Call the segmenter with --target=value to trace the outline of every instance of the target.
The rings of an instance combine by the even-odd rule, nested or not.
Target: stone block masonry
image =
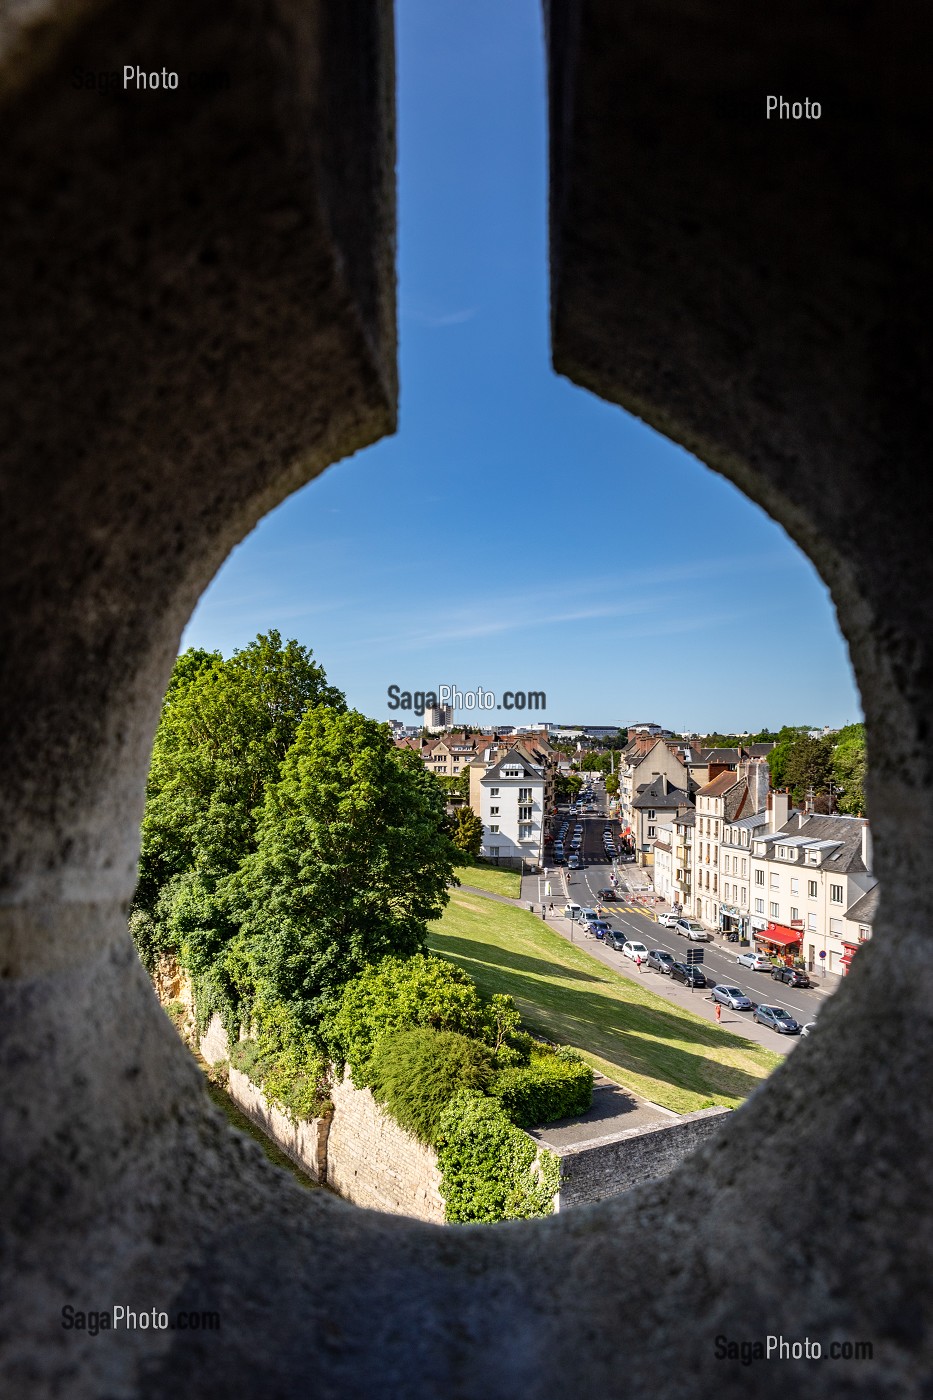
[[[682,1160],[719,1131],[731,1110],[714,1107],[686,1115],[670,1125],[658,1126],[650,1124],[634,1128],[607,1138],[592,1139],[557,1150],[561,1160],[561,1182],[555,1206],[557,1212],[617,1196],[639,1184],[668,1175]]]

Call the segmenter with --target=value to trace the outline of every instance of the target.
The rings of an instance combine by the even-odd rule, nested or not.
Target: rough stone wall
[[[262,1091],[244,1074],[231,1066],[228,1072],[227,1091],[235,1103],[299,1166],[318,1182],[326,1182],[328,1173],[328,1136],[330,1117],[294,1122],[273,1104],[269,1103]]]
[[[391,1213],[411,1216],[434,1223],[444,1223],[445,1204],[440,1192],[440,1176],[434,1152],[400,1127],[375,1101],[369,1089],[355,1089],[348,1073],[333,1091],[334,1115],[328,1141],[327,1183],[339,1194],[356,1205]]]
[[[210,1065],[215,1065],[229,1059],[229,1039],[218,1014],[214,1013],[204,1034],[200,1039],[199,1048],[203,1059]]]
[[[644,1182],[666,1176],[701,1144],[716,1134],[729,1113],[727,1109],[711,1108],[688,1115],[666,1127],[649,1126],[633,1129],[608,1140],[579,1143],[561,1152],[561,1182],[555,1209],[559,1211],[612,1198]]]

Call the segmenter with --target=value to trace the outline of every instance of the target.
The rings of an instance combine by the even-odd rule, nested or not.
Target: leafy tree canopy
[[[479,855],[483,838],[483,823],[471,807],[465,806],[454,812],[452,838],[455,845],[461,852],[473,858]]]
[[[864,787],[867,765],[864,724],[856,723],[843,727],[836,735],[832,761],[834,780],[840,790],[836,803],[838,811],[852,815],[864,814],[866,810]]]

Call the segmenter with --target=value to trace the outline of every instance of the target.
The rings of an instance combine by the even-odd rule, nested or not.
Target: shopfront
[[[755,932],[756,943],[761,945],[761,949],[769,956],[779,955],[788,963],[801,956],[801,947],[803,935],[802,929],[769,922],[766,927]]]

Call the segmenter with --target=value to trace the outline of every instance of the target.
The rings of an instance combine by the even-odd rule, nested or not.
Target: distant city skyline
[[[351,705],[380,719],[407,717],[387,704],[390,685],[413,692],[449,683],[465,690],[545,692],[548,705],[537,714],[496,711],[500,723],[610,710],[651,716],[677,732],[753,731],[786,723],[840,726],[861,716],[859,700],[826,587],[785,532],[730,484],[645,425],[555,375],[549,363],[544,65],[540,10],[536,0],[442,8],[426,0],[401,0],[398,6],[400,427],[397,434],[331,469],[272,512],[234,552],[200,602],[182,642],[229,652],[272,628],[309,646]]]

